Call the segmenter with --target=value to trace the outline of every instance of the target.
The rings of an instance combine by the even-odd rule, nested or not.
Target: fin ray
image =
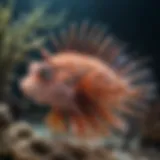
[[[124,75],[126,75],[132,71],[142,66],[148,62],[148,59],[137,59],[139,60],[130,61],[124,66],[120,68],[118,72],[119,72],[119,74],[123,76]]]

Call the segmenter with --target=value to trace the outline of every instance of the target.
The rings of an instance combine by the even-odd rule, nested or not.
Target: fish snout
[[[32,82],[29,78],[23,77],[25,78],[20,79],[19,84],[20,89],[24,95],[30,96],[32,94],[33,86]]]

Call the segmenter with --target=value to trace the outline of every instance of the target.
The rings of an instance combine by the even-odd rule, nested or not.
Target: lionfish
[[[149,103],[155,93],[155,84],[153,79],[151,79],[152,73],[146,66],[144,59],[133,60],[128,58],[128,55],[125,55],[125,46],[118,42],[113,36],[105,36],[105,31],[95,24],[92,28],[88,23],[84,22],[79,27],[75,24],[71,24],[68,30],[63,31],[58,38],[52,38],[56,50],[55,54],[51,54],[47,49],[43,48],[41,49],[42,61],[32,61],[28,68],[28,73],[20,80],[20,87],[23,93],[29,98],[38,103],[49,105],[51,110],[46,119],[46,122],[51,130],[53,129],[59,132],[74,135],[79,137],[108,136],[114,129],[118,131],[125,131],[127,128],[127,122],[122,115],[122,113],[129,115],[128,116],[142,114],[144,110]]]

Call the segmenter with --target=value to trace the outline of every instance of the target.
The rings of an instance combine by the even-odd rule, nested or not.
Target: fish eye
[[[47,68],[41,68],[39,71],[39,77],[44,80],[51,80],[52,76],[52,72],[51,69]]]

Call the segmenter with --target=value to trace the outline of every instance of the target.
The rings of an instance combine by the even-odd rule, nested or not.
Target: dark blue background
[[[160,80],[160,72],[159,74],[160,67],[159,62],[160,64],[160,46],[159,48],[160,42],[160,5],[154,0],[120,0],[122,1],[116,0],[45,0],[51,3],[49,10],[49,12],[61,11],[59,10],[64,9],[68,9],[69,13],[68,21],[81,21],[85,19],[90,19],[94,23],[100,23],[104,24],[109,25],[110,29],[118,38],[127,42],[131,43],[131,48],[138,51],[141,55],[150,55],[153,59],[152,67],[153,67],[157,79]],[[36,3],[33,3],[34,0],[16,0],[16,6],[14,14],[15,19],[19,13],[30,10],[33,6],[36,7],[44,3],[44,0],[36,0]]]

